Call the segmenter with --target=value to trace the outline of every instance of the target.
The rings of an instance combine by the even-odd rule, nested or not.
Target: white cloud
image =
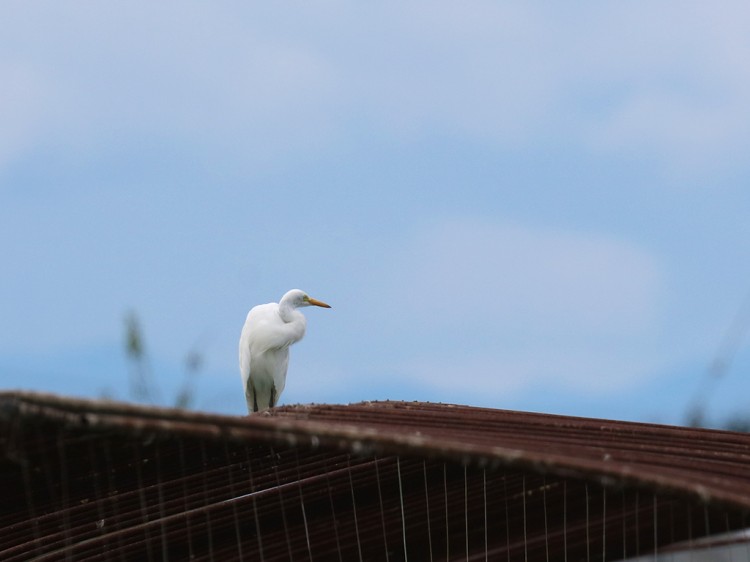
[[[392,134],[416,139],[435,133],[472,137],[496,143],[526,143],[536,135],[543,120],[547,117],[555,95],[558,73],[553,67],[555,59],[548,56],[549,18],[529,4],[500,5],[490,2],[475,2],[469,7],[448,2],[414,2],[407,5],[392,17],[380,13],[372,33],[367,34],[353,53],[345,52],[336,61],[346,69],[341,74],[354,77],[346,95],[365,106],[377,125],[389,129]]]
[[[656,264],[650,256],[626,243],[601,237],[560,230],[530,227],[514,223],[486,223],[458,220],[435,225],[420,233],[406,251],[400,270],[409,275],[418,289],[411,294],[406,305],[414,312],[430,315],[430,323],[440,322],[446,309],[451,311],[451,319],[462,321],[481,319],[492,322],[507,318],[514,326],[543,325],[554,329],[568,327],[571,322],[591,330],[602,331],[614,330],[620,335],[636,333],[654,320],[642,313],[653,310],[658,293],[659,281]],[[469,297],[474,306],[464,300],[457,303],[456,299]]]
[[[0,171],[6,165],[22,154],[29,146],[38,141],[38,135],[43,129],[43,119],[48,100],[46,99],[47,83],[32,67],[13,61],[4,61],[0,60],[0,76],[3,86],[0,90]]]
[[[461,138],[473,138],[489,144],[517,147],[565,143],[655,164],[663,179],[688,180],[698,172],[701,178],[746,166],[744,155],[750,142],[750,71],[744,61],[750,56],[750,40],[742,23],[749,7],[738,2],[724,9],[698,2],[638,3],[560,9],[540,4],[475,2],[469,7],[448,2],[419,3],[409,3],[394,17],[374,16],[371,31],[355,42],[351,50],[323,52],[338,75],[351,80],[344,84],[344,99],[391,134],[411,140],[439,134]]]
[[[642,9],[633,9],[633,5],[620,5],[602,12],[598,23],[589,26],[579,47],[585,67],[576,73],[577,90],[583,99],[595,104],[599,96],[600,110],[584,117],[580,127],[593,149],[649,158],[659,166],[668,179],[691,183],[705,183],[711,176],[746,166],[744,155],[750,142],[750,71],[744,62],[750,54],[750,39],[742,22],[748,14],[747,4],[734,3],[721,9],[698,2],[643,5]],[[690,181],[697,173],[699,182]]]
[[[269,15],[187,2],[153,6],[142,2],[119,8],[88,3],[62,9],[17,8],[0,23],[0,31],[12,48],[0,49],[0,70],[8,87],[0,100],[35,102],[30,112],[42,123],[18,140],[4,132],[9,141],[1,144],[15,144],[16,152],[42,145],[55,147],[70,157],[91,160],[104,150],[111,155],[129,145],[140,146],[155,139],[162,145],[198,144],[209,150],[243,151],[246,159],[267,157],[299,148],[313,149],[329,135],[329,121],[336,108],[332,86],[336,79],[326,60],[317,54],[317,45],[285,35],[282,29],[267,28]],[[0,117],[19,114],[17,105],[4,103]],[[24,78],[32,74],[37,79],[20,82],[7,69]]]
[[[600,236],[519,225],[454,221],[433,225],[404,247],[397,261],[389,265],[393,276],[379,300],[390,304],[377,319],[366,321],[379,326],[395,340],[405,342],[415,333],[413,345],[403,345],[408,351],[398,359],[397,370],[426,384],[470,394],[485,392],[511,393],[546,381],[585,391],[608,392],[633,384],[664,366],[665,355],[658,349],[661,323],[662,274],[656,261],[642,250],[625,243]]]
[[[439,1],[383,4],[354,12],[343,3],[299,3],[276,8],[254,9],[195,3],[129,4],[122,10],[85,3],[76,8],[37,10],[32,2],[8,15],[0,29],[14,47],[0,53],[0,66],[17,65],[43,74],[24,88],[24,100],[43,100],[46,107],[34,106],[36,115],[49,115],[44,129],[34,130],[36,140],[89,149],[116,135],[178,137],[183,142],[221,142],[259,160],[300,146],[309,153],[342,140],[351,129],[374,129],[398,140],[418,140],[434,134],[472,138],[499,146],[527,146],[554,141],[653,160],[667,173],[715,172],[742,165],[750,137],[750,72],[745,62],[750,54],[750,42],[743,24],[749,8],[738,1],[722,8],[698,2],[642,3],[572,8],[538,4],[477,2],[467,5]],[[0,147],[9,155],[29,144],[29,135],[7,134]]]

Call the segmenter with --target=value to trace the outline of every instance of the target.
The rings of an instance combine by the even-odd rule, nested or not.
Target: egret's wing
[[[277,402],[285,387],[286,378],[288,369],[289,357],[289,348],[279,351],[277,355],[278,359],[278,363],[273,374],[273,381],[276,400],[274,401]]]

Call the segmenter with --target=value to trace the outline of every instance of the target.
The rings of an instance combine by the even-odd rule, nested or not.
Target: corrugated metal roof
[[[326,405],[303,407],[298,406],[277,408],[272,411],[274,417],[320,423],[320,431],[347,426],[378,435],[377,442],[403,443],[428,453],[436,452],[455,457],[466,455],[489,462],[515,466],[528,466],[537,471],[580,475],[587,477],[613,478],[619,481],[634,480],[651,487],[689,493],[710,500],[750,508],[750,435],[736,432],[509,411],[440,404],[397,402],[369,402],[345,406]]]
[[[0,560],[168,559],[349,560],[563,560],[613,560],[650,553],[664,546],[746,527],[750,504],[750,437],[746,434],[421,403],[378,402],[341,406],[288,406],[250,417],[230,417],[23,393],[0,393]]]

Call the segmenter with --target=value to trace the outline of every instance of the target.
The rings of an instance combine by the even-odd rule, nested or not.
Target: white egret
[[[275,406],[285,386],[289,357],[289,347],[303,338],[306,328],[306,319],[298,308],[312,305],[327,308],[332,308],[327,304],[310,297],[298,288],[287,292],[278,303],[271,303],[254,306],[249,312],[242,330],[239,345],[239,358],[241,375],[249,414]]]

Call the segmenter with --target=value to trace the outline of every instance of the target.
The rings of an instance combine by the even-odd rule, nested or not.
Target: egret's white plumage
[[[312,298],[298,288],[287,292],[278,303],[269,303],[253,307],[248,314],[242,330],[239,345],[239,358],[242,381],[249,413],[275,406],[284,388],[289,360],[289,346],[303,338],[306,328],[306,320],[298,308],[312,305],[327,308],[331,308],[327,304]]]

